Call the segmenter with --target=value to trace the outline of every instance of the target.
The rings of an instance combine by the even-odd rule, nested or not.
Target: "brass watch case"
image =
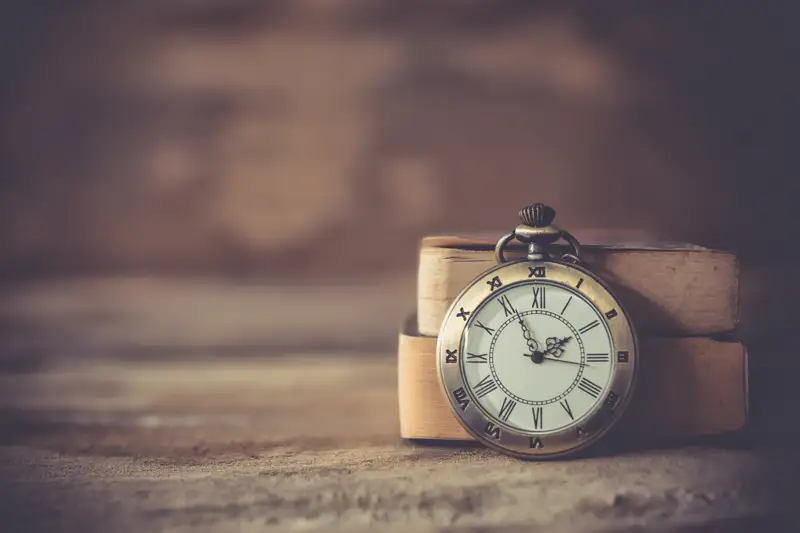
[[[633,323],[620,302],[601,279],[585,268],[575,263],[550,259],[540,260],[524,259],[499,265],[483,273],[460,292],[447,311],[439,333],[437,344],[437,364],[440,384],[454,415],[468,433],[487,446],[508,455],[528,459],[546,459],[570,456],[584,450],[601,439],[621,419],[629,405],[635,389],[638,364],[638,345]],[[612,340],[611,376],[604,390],[604,396],[581,420],[579,425],[573,425],[551,432],[527,432],[504,425],[497,419],[484,412],[465,380],[461,355],[466,332],[476,311],[493,293],[491,280],[497,276],[501,279],[503,290],[511,285],[539,282],[561,285],[579,293],[596,307]],[[453,393],[460,388],[469,393],[469,402],[464,409]],[[499,439],[487,434],[487,427],[501,427]],[[618,396],[613,406],[609,400],[609,390]],[[535,272],[542,273],[539,267],[544,267],[544,277],[533,277]],[[469,318],[458,315],[462,309],[470,312]],[[605,315],[613,308],[617,313],[610,318]],[[628,352],[624,363],[620,352]],[[457,359],[453,363],[453,349]]]

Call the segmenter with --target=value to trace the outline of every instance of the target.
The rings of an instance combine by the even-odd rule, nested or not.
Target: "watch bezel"
[[[522,259],[497,266],[483,273],[464,288],[454,300],[448,309],[439,332],[436,351],[439,382],[453,414],[465,430],[480,442],[503,453],[521,458],[536,459],[556,458],[574,454],[596,443],[616,425],[626,410],[633,395],[638,371],[638,342],[633,324],[628,313],[603,280],[587,269],[576,264],[552,260],[536,260]],[[484,411],[473,398],[463,373],[461,358],[464,335],[470,319],[458,315],[461,309],[473,312],[478,309],[499,289],[516,284],[534,282],[538,280],[562,285],[580,294],[599,310],[611,335],[613,366],[606,390],[619,396],[612,409],[606,403],[607,396],[582,417],[580,426],[573,424],[552,432],[531,432],[508,427]],[[464,409],[453,393],[461,387],[471,399]],[[489,423],[500,429],[498,438],[489,435],[486,431]],[[628,351],[627,363],[618,362],[617,355],[621,351]],[[533,276],[539,267],[544,267],[545,275],[539,278]],[[494,287],[491,281],[498,276],[502,283],[502,287]],[[605,313],[612,309],[616,310],[616,315],[609,319]],[[453,349],[457,350],[456,361],[452,361]]]

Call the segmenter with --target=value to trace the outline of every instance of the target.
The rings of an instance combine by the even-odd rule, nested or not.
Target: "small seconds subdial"
[[[463,339],[461,365],[470,394],[487,416],[506,426],[534,434],[544,434],[576,425],[603,400],[613,369],[613,341],[603,316],[595,306],[579,292],[564,285],[543,281],[532,281],[511,285],[498,291],[485,301],[470,318]]]

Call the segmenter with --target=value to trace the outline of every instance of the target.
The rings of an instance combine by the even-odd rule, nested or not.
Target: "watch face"
[[[619,303],[600,280],[584,269],[562,263],[525,261],[497,267],[466,288],[453,304],[440,332],[438,358],[440,376],[454,412],[468,431],[485,443],[514,455],[541,457],[563,455],[583,448],[600,437],[619,418],[632,392],[636,361],[635,335],[627,316]]]

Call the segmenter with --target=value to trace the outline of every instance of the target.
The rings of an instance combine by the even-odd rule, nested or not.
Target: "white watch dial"
[[[584,417],[607,398],[615,363],[615,348],[606,319],[596,307],[580,292],[563,285],[544,281],[531,281],[511,285],[495,292],[471,315],[463,338],[461,364],[465,382],[471,396],[488,418],[496,420],[497,424],[532,434],[544,434],[579,425]]]

